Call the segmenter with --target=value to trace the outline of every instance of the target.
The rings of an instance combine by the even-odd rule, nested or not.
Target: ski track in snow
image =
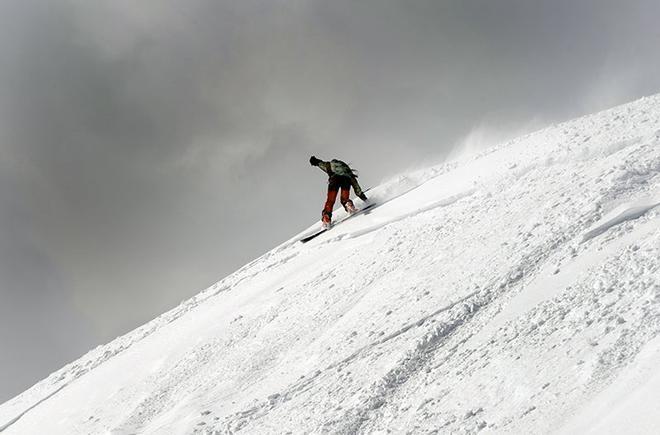
[[[475,192],[474,188],[466,192],[458,194],[445,199],[440,200],[423,207],[396,217],[394,217],[384,222],[371,226],[352,232],[343,234],[327,240],[327,242],[332,242],[359,237],[380,229],[385,226],[393,223],[401,221],[406,219],[434,209],[440,207],[444,207],[452,204],[461,199],[471,196]]]
[[[378,206],[304,245],[297,242],[312,226],[164,315],[71,363],[0,407],[0,432],[9,434],[252,433],[583,433],[658,433],[660,418],[652,404],[659,402],[657,362],[660,356],[660,98],[655,96],[538,131],[472,156],[400,177],[369,191]]]

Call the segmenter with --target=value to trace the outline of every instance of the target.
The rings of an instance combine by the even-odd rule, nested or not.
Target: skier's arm
[[[318,165],[318,167],[329,175],[331,175],[332,171],[331,170],[331,166],[330,162],[320,161]]]
[[[351,177],[351,183],[354,191],[356,195],[357,196],[364,201],[368,200],[367,199],[367,198],[358,182],[356,177]]]

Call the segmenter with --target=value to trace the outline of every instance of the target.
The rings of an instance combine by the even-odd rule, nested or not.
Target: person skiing
[[[340,201],[347,213],[352,214],[357,211],[350,197],[350,188],[353,187],[354,192],[362,201],[366,202],[367,198],[357,181],[357,175],[354,170],[341,160],[334,159],[330,161],[324,161],[319,159],[312,155],[309,161],[312,166],[316,166],[328,174],[328,187],[327,198],[322,213],[322,223],[324,227],[329,228],[331,224],[332,214],[333,209],[339,189],[341,189]]]

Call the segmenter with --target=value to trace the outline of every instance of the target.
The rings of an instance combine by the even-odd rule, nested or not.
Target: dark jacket
[[[318,167],[329,175],[329,185],[339,187],[344,186],[348,187],[349,185],[353,187],[355,194],[359,197],[363,197],[363,192],[357,180],[357,175],[353,169],[349,165],[342,161],[335,159],[328,162],[319,160]]]

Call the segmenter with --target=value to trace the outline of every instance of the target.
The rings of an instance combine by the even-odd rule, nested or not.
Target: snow
[[[651,96],[620,107],[550,127],[477,154],[392,179],[370,192],[370,198],[383,205],[346,221],[308,243],[297,241],[318,227],[317,223],[194,297],[138,329],[90,352],[0,407],[0,433],[5,434],[256,433],[660,433],[660,423],[660,199],[660,96]]]
[[[629,220],[637,219],[642,216],[647,212],[660,205],[660,194],[649,203],[646,203],[639,205],[626,204],[626,205],[618,207],[615,211],[610,213],[609,216],[603,218],[590,230],[583,236],[583,241],[589,240],[607,231],[614,226],[619,225]]]
[[[660,389],[660,337],[656,337],[643,347],[630,367],[609,386],[594,400],[588,404],[575,421],[569,421],[564,429],[565,432],[588,434],[613,433],[629,433],[631,428],[636,428],[636,432],[651,433],[658,433],[657,418],[648,418],[660,415],[660,401],[655,400]]]

